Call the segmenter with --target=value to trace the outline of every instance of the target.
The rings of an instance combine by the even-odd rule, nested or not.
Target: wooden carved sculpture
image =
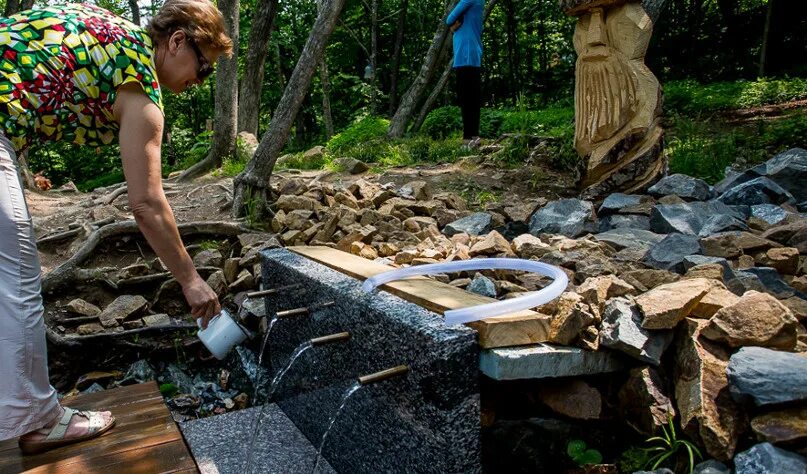
[[[667,162],[663,152],[663,129],[659,126],[662,98],[659,82],[643,62],[652,32],[653,21],[640,3],[621,0],[561,0],[561,6],[567,14],[578,16],[574,37],[574,46],[578,56],[575,75],[575,148],[584,160],[579,185],[585,199],[600,199],[613,192],[634,192],[646,188],[666,173]]]

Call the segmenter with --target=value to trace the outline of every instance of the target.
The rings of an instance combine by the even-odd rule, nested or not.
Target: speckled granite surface
[[[207,418],[180,423],[180,428],[200,469],[202,474],[245,474],[248,451],[255,421],[260,414],[263,420],[253,447],[254,451],[250,473],[322,474],[335,472],[325,460],[320,460],[316,470],[312,472],[316,459],[316,449],[296,427],[277,405],[271,404],[261,413],[261,407],[256,407]]]
[[[463,326],[445,327],[442,317],[385,292],[366,294],[359,288],[361,282],[284,249],[263,251],[263,288],[281,287],[295,283],[303,284],[300,289],[266,298],[267,313],[334,301],[334,306],[316,311],[313,315],[278,320],[269,341],[271,372],[275,373],[287,363],[289,356],[300,343],[311,338],[344,331],[351,332],[351,340],[313,348],[304,353],[291,368],[276,390],[274,399],[312,444],[318,445],[331,417],[338,407],[345,391],[359,376],[402,364],[410,365],[411,371],[408,375],[361,388],[351,398],[334,424],[323,451],[325,457],[336,471],[348,473],[405,472],[480,472],[479,352],[474,331]]]

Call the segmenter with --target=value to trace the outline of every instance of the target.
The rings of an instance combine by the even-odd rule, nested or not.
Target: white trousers
[[[49,385],[45,333],[40,281],[40,267],[32,222],[25,200],[16,164],[16,156],[10,142],[0,133],[0,440],[13,438],[42,427],[58,415],[59,406],[55,389]]]

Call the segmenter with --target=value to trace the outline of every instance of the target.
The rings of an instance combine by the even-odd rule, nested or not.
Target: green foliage
[[[689,468],[688,472],[692,474],[696,460],[702,459],[702,455],[696,446],[692,442],[678,438],[676,433],[673,419],[671,414],[668,414],[668,423],[666,426],[662,425],[662,436],[652,437],[646,440],[646,443],[655,445],[645,449],[650,457],[645,465],[645,469],[654,470],[660,467],[666,462],[677,462],[678,457],[685,455]]]
[[[159,386],[159,390],[161,394],[165,397],[172,397],[179,392],[179,388],[175,384],[171,383],[164,383]]]
[[[327,165],[330,162],[325,154],[319,156],[315,159],[306,158],[304,152],[290,154],[283,159],[282,162],[278,161],[277,167],[281,169],[299,169],[306,170],[321,169]]]
[[[462,130],[462,120],[460,108],[455,106],[447,106],[433,109],[426,117],[421,127],[421,132],[434,139],[440,139],[449,137],[456,134]]]
[[[567,445],[567,455],[576,463],[581,466],[589,464],[598,464],[602,463],[602,455],[597,449],[587,449],[586,443],[581,440],[571,440]]]
[[[685,114],[693,114],[723,110],[754,107],[763,105],[807,98],[807,79],[796,78],[788,79],[763,79],[752,81],[717,82],[709,84],[701,84],[693,80],[670,81],[664,85],[664,93],[665,107],[670,111]]]
[[[212,143],[212,131],[204,131],[194,136],[188,130],[183,130],[182,132],[175,134],[173,138],[173,146],[180,150],[187,150],[179,156],[179,159],[174,169],[186,169],[204,159],[209,153]]]
[[[213,240],[206,240],[200,243],[200,248],[203,250],[217,250],[220,248],[221,244],[220,242]]]
[[[646,449],[633,446],[622,453],[618,461],[619,472],[632,473],[643,470],[647,463],[650,457]]]
[[[265,224],[259,221],[258,216],[258,209],[260,196],[255,195],[251,186],[245,186],[244,197],[245,218],[247,226],[252,229],[263,230],[265,229]]]
[[[681,173],[697,177],[713,183],[723,178],[726,167],[738,162],[747,165],[751,165],[765,161],[776,153],[795,146],[807,146],[807,112],[797,111],[779,119],[770,121],[763,120],[744,126],[730,126],[719,120],[691,118],[679,115],[673,116],[668,131],[666,150],[670,160],[670,169],[672,173]]]
[[[329,151],[337,153],[341,152],[348,148],[372,141],[376,141],[385,137],[389,126],[389,120],[380,117],[372,116],[366,116],[338,134],[334,136],[328,141],[327,146]]]

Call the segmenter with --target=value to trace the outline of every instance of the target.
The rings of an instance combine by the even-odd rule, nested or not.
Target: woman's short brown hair
[[[147,27],[148,34],[157,45],[176,31],[182,30],[198,45],[205,46],[217,52],[230,56],[232,52],[233,44],[226,32],[222,14],[210,0],[167,0],[157,14],[150,21]]]

